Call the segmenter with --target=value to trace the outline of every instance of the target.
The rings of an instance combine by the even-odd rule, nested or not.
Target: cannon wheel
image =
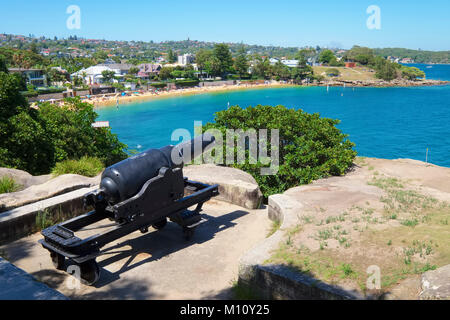
[[[153,224],[152,227],[156,229],[157,230],[159,230],[165,227],[167,223],[167,218],[163,218],[163,219]]]
[[[65,257],[62,255],[52,251],[51,250],[50,254],[52,262],[54,266],[57,270],[63,270],[64,268],[65,261]]]
[[[86,285],[90,286],[94,284],[99,280],[100,274],[100,269],[98,265],[95,260],[90,260],[85,262],[84,262],[79,265],[80,269],[81,282]]]
[[[141,229],[140,227],[140,232],[144,234],[148,232],[148,227],[142,227]]]

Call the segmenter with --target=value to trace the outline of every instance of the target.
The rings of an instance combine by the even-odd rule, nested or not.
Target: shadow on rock
[[[120,278],[121,274],[135,268],[147,263],[158,260],[166,256],[193,245],[203,243],[214,238],[215,234],[232,227],[237,224],[233,221],[250,213],[246,211],[237,210],[230,213],[215,217],[204,214],[202,215],[208,221],[200,225],[195,231],[193,238],[188,241],[184,240],[182,236],[181,228],[174,223],[168,223],[164,229],[152,232],[136,238],[130,239],[103,250],[98,263],[101,268],[101,278],[95,287],[100,288]],[[109,272],[103,268],[124,259],[126,260],[117,272]],[[106,256],[110,257],[104,258]]]

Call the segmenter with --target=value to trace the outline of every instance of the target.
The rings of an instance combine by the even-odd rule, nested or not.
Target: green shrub
[[[340,71],[338,69],[334,68],[331,68],[326,70],[326,74],[329,76],[331,76],[335,77],[340,75]]]
[[[174,83],[179,87],[190,87],[197,86],[199,84],[199,80],[178,80]]]
[[[46,87],[48,88],[43,87],[42,88],[38,88],[37,91],[40,94],[46,94],[57,93],[61,93],[66,91],[66,88],[62,87]]]
[[[265,166],[259,161],[255,164],[248,164],[248,158],[245,164],[238,164],[230,165],[250,173],[256,179],[265,197],[277,193],[281,193],[290,188],[303,184],[307,184],[314,180],[332,175],[342,175],[350,168],[357,153],[353,150],[354,144],[347,139],[347,135],[343,134],[336,126],[340,121],[327,118],[321,118],[319,114],[310,114],[301,110],[289,109],[281,105],[276,107],[260,105],[243,109],[238,106],[233,106],[226,110],[215,113],[215,122],[206,124],[203,129],[205,131],[212,128],[219,129],[223,134],[223,141],[226,141],[225,130],[230,129],[267,129],[269,134],[271,129],[279,129],[280,144],[279,149],[279,169],[276,175],[261,175],[260,169]],[[268,143],[268,151],[270,152],[270,143]],[[235,154],[239,151],[235,146]]]
[[[157,89],[165,88],[168,85],[165,83],[158,82],[160,83],[150,83],[150,87],[151,86]]]
[[[22,94],[23,96],[28,98],[32,97],[36,97],[40,94],[36,91],[23,91]]]
[[[19,190],[21,186],[15,182],[13,178],[6,176],[4,176],[0,178],[0,194],[6,193],[15,192]]]
[[[49,209],[44,209],[46,210],[40,211],[37,213],[35,222],[36,224],[37,232],[45,229],[53,225],[54,224],[51,213],[47,210]]]
[[[426,76],[424,72],[419,69],[415,67],[413,67],[401,66],[400,70],[401,70],[402,77],[407,79],[410,80],[415,80],[418,78],[425,78]]]
[[[111,128],[93,128],[92,125],[95,121],[98,115],[94,111],[92,105],[81,102],[79,98],[66,98],[65,105],[61,107],[46,103],[40,105],[40,116],[45,124],[47,136],[51,139],[54,150],[53,164],[47,169],[47,174],[57,161],[58,162],[69,159],[79,159],[85,156],[94,157],[98,158],[107,166],[111,165],[126,158],[127,155],[125,151],[127,146],[119,141],[116,134],[111,133]]]
[[[27,100],[21,93],[26,87],[23,80],[19,75],[0,72],[0,167],[8,167],[24,170],[34,175],[48,174],[57,162],[69,159],[79,159],[84,156],[98,157],[107,166],[127,158],[126,150],[127,146],[119,141],[116,135],[112,133],[110,128],[93,128],[92,125],[98,116],[91,104],[84,103],[78,98],[66,98],[64,106],[60,107],[49,103],[40,103],[38,109],[30,108]]]
[[[53,169],[52,172],[53,175],[57,176],[65,174],[76,174],[89,177],[94,177],[98,175],[104,168],[102,161],[100,159],[93,157],[83,157],[78,160],[67,160],[57,163]]]

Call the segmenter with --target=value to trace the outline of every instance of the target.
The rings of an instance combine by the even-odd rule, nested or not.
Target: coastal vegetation
[[[38,108],[31,108],[27,100],[21,93],[25,86],[23,79],[17,74],[10,74],[6,72],[0,72],[0,167],[8,167],[24,170],[34,175],[49,173],[56,163],[69,159],[79,159],[85,156],[97,157],[106,165],[110,165],[127,157],[126,146],[118,140],[117,136],[111,133],[110,128],[93,128],[92,124],[97,117],[92,105],[83,102],[78,98],[68,98],[63,106],[59,107],[49,103],[41,103]]]
[[[407,58],[413,59],[417,63],[426,63],[446,64],[450,63],[450,51],[435,51],[417,50],[401,48],[384,48],[380,49],[374,49],[374,53],[379,56],[385,57],[394,56],[400,58],[400,59]]]
[[[200,71],[205,71],[208,75],[224,77],[228,74],[232,72],[233,62],[231,53],[229,47],[225,44],[216,44],[212,50],[201,50],[197,53],[196,57],[196,61]]]
[[[376,71],[375,76],[380,79],[390,81],[396,78],[405,78],[410,80],[414,80],[418,78],[425,78],[425,73],[417,68],[404,66],[394,62],[392,62],[382,57],[376,55],[372,49],[365,47],[354,46],[352,49],[346,52],[343,58],[349,61],[353,61],[363,66],[366,66]]]
[[[335,77],[340,75],[340,71],[338,69],[334,68],[331,68],[326,70],[326,75],[329,76]]]
[[[265,167],[260,158],[256,164],[250,164],[248,158],[244,164],[237,164],[231,165],[251,174],[257,181],[265,197],[278,193],[282,193],[289,188],[303,184],[307,184],[314,180],[328,176],[344,174],[352,164],[356,154],[353,143],[335,126],[341,121],[322,117],[318,114],[310,114],[301,110],[289,109],[283,106],[267,106],[259,105],[254,107],[242,108],[238,106],[233,106],[226,110],[215,113],[214,121],[203,126],[205,131],[212,128],[221,130],[225,136],[225,129],[240,129],[247,130],[251,128],[256,129],[279,129],[279,169],[276,175],[261,175],[261,168]],[[234,152],[246,152],[235,147]]]
[[[76,174],[89,177],[96,177],[99,173],[103,171],[104,167],[103,162],[99,158],[93,157],[84,156],[77,160],[65,160],[61,162],[56,163],[55,167],[52,170],[52,174],[55,176],[66,174]]]
[[[330,66],[345,66],[345,63],[341,62],[343,61],[338,61],[332,50],[326,49],[327,50],[323,50],[319,55],[319,59],[318,57],[319,62],[323,63]]]
[[[18,191],[21,187],[18,183],[16,183],[14,179],[10,177],[6,176],[2,176],[4,177],[0,177],[0,194],[14,192]]]

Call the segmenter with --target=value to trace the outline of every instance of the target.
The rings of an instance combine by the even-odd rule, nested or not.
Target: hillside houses
[[[18,73],[22,75],[26,80],[27,84],[30,84],[37,87],[42,87],[47,86],[47,78],[45,74],[43,69],[34,69],[14,68],[10,68],[9,71],[11,73]]]
[[[75,77],[82,78],[85,83],[91,85],[104,83],[103,77],[102,73],[105,71],[109,71],[114,72],[114,78],[116,79],[111,80],[115,83],[119,82],[124,79],[124,77],[128,74],[130,70],[135,65],[129,64],[105,63],[101,64],[87,68],[82,69],[70,75],[73,80]]]
[[[138,65],[138,69],[139,67],[138,77],[142,79],[147,80],[151,78],[156,75],[156,76],[159,75],[160,71],[162,67],[160,64],[142,64]]]

